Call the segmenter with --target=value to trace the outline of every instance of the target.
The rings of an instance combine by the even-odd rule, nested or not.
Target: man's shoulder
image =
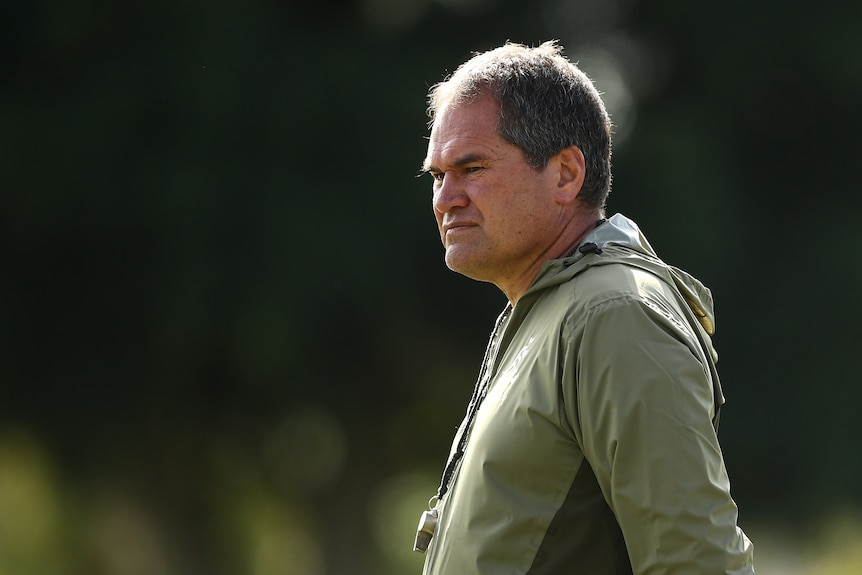
[[[647,266],[633,264],[635,262],[615,259],[592,264],[566,282],[560,284],[556,289],[566,291],[571,297],[571,305],[588,308],[612,301],[672,296],[672,288],[657,270],[652,270]]]
[[[561,326],[563,333],[576,333],[583,329],[587,321],[619,321],[630,315],[643,316],[646,309],[651,310],[646,314],[651,315],[657,310],[664,322],[671,322],[677,327],[685,325],[684,315],[679,298],[669,279],[646,267],[635,265],[630,261],[618,261],[609,259],[595,265],[590,265],[568,279],[544,290],[530,313],[531,321],[549,326],[554,325]]]

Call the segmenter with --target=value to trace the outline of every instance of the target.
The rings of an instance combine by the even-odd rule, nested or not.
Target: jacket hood
[[[676,287],[708,335],[714,334],[714,308],[712,295],[709,289],[693,276],[661,261],[645,236],[635,222],[620,214],[615,214],[586,235],[574,253],[564,258],[546,262],[526,295],[564,283],[592,266],[618,263],[646,269],[671,285]]]

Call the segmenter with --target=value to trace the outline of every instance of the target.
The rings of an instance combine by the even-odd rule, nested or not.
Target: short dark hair
[[[477,54],[458,68],[449,78],[431,87],[428,99],[429,126],[433,124],[437,112],[446,106],[470,103],[484,96],[492,96],[500,105],[499,133],[505,140],[521,149],[527,162],[536,170],[543,169],[551,157],[570,146],[577,146],[584,155],[586,166],[585,180],[578,198],[592,208],[603,210],[611,187],[611,121],[599,93],[589,78],[562,54],[562,47],[554,40],[533,48],[511,42],[490,51]]]

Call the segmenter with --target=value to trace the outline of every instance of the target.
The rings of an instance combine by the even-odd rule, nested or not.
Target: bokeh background
[[[695,274],[712,288],[717,302],[719,365],[728,401],[720,434],[743,526],[757,546],[758,573],[769,575],[846,575],[862,573],[862,380],[859,369],[862,282],[859,167],[862,156],[862,2],[740,0],[715,3],[630,0],[334,0],[329,2],[194,0],[139,2],[8,0],[0,5],[0,557],[0,575],[398,575],[421,572],[422,557],[410,550],[419,514],[436,487],[454,429],[463,414],[492,322],[506,302],[493,286],[472,282],[445,270],[430,207],[430,181],[416,177],[425,152],[427,89],[472,54],[511,40],[529,44],[557,38],[603,91],[616,125],[614,190],[608,207],[638,220],[663,258]]]

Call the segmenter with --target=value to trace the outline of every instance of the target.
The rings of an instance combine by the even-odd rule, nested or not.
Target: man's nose
[[[435,181],[435,187],[433,195],[433,206],[435,211],[441,214],[448,213],[453,207],[464,207],[469,203],[469,199],[463,187],[459,181],[456,175],[450,172],[443,175],[442,179]]]

